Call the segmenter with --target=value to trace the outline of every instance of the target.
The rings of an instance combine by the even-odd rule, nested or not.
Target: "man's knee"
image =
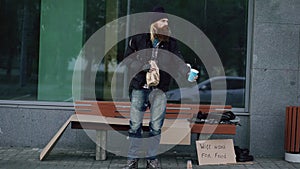
[[[150,137],[160,135],[161,133],[161,129],[156,130],[150,129],[149,135]]]
[[[141,133],[142,123],[137,123],[130,121],[130,129],[128,131],[129,137],[141,137]]]
[[[160,135],[161,133],[161,126],[163,126],[159,123],[155,123],[151,122],[149,123],[149,127],[150,131],[149,134],[150,138],[152,136]]]

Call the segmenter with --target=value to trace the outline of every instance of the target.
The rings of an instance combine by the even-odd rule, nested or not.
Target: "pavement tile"
[[[122,168],[126,163],[127,158],[125,157],[116,156],[110,153],[107,154],[107,160],[103,161],[95,161],[95,152],[90,150],[84,151],[75,150],[69,149],[54,149],[44,161],[39,160],[40,149],[34,148],[17,148],[11,147],[7,148],[3,147],[0,147],[0,169],[43,169],[115,169]],[[193,165],[193,169],[260,169],[264,168],[281,169],[293,169],[300,168],[300,163],[291,163],[286,161],[282,159],[268,158],[255,158],[255,161],[250,164],[248,163],[244,163],[225,165],[212,165],[198,166],[197,157],[190,154],[186,154],[166,153],[159,156],[160,164],[161,162],[162,169],[185,169],[187,161],[191,160]],[[145,168],[146,164],[146,159],[139,159],[139,168]]]

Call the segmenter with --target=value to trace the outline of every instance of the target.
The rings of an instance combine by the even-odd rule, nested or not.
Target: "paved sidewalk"
[[[31,148],[0,148],[0,169],[117,169],[122,167],[126,162],[126,158],[113,155],[114,154],[108,154],[108,159],[105,161],[95,161],[95,151],[79,151],[71,149],[53,149],[49,156],[43,161],[39,161],[39,156],[41,149]],[[213,169],[217,168],[232,169],[257,169],[261,168],[278,169],[293,169],[300,168],[300,163],[291,163],[287,162],[282,159],[255,158],[257,159],[251,164],[218,165],[202,166],[197,166],[197,157],[195,156],[179,154],[172,154],[167,154],[159,155],[159,159],[161,163],[162,169],[186,169],[186,164],[187,160],[192,160],[193,164],[193,169],[201,168],[202,169]],[[145,168],[145,160],[140,160],[139,164],[140,168]]]

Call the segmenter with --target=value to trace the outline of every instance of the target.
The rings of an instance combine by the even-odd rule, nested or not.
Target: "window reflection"
[[[40,0],[21,1],[17,0],[0,0],[0,23],[1,21],[0,30],[0,83],[0,99],[11,100],[36,100],[37,90],[37,82],[39,51],[38,49],[39,45],[39,33],[40,23],[39,19],[40,15]]]
[[[249,0],[228,0],[224,1],[216,0],[193,0],[187,1],[173,0],[171,6],[168,0],[153,1],[145,0],[83,0],[74,2],[73,0],[54,0],[50,1],[38,0],[23,1],[15,0],[0,0],[0,38],[2,39],[0,49],[0,100],[33,100],[56,101],[72,101],[72,75],[75,61],[80,50],[84,44],[94,33],[108,22],[123,16],[130,14],[150,11],[157,2],[166,8],[168,13],[181,17],[191,22],[205,33],[211,41],[219,54],[224,67],[226,76],[240,77],[244,78],[246,73],[247,10]],[[115,66],[122,60],[127,40],[123,40],[109,51],[100,65],[87,64],[87,66],[96,66],[97,74],[94,91],[98,100],[111,100],[111,87],[110,83]],[[209,78],[206,69],[199,58],[184,43],[178,43],[186,61],[201,72],[198,85]],[[245,81],[239,82],[227,80],[227,89],[245,89]],[[243,98],[238,100],[235,106],[244,107],[244,92]],[[196,45],[202,45],[194,36],[189,39]],[[176,89],[177,85],[174,81],[170,89]],[[170,20],[170,29],[176,29],[176,25],[172,25]],[[119,29],[126,29],[124,25],[120,25]]]

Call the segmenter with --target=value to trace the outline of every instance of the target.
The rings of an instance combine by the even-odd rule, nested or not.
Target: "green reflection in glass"
[[[57,101],[72,101],[72,76],[74,64],[77,56],[82,47],[83,39],[83,27],[84,5],[84,0],[42,0],[41,5],[41,16],[40,39],[39,77],[38,86],[38,100]]]

